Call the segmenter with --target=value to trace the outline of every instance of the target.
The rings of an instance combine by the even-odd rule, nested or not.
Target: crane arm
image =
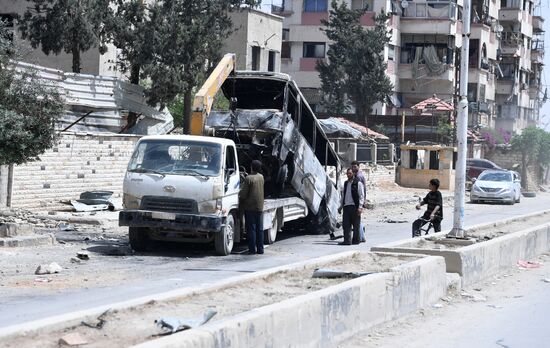
[[[203,135],[204,127],[206,118],[211,110],[214,98],[224,82],[231,73],[235,71],[236,67],[236,59],[235,54],[226,54],[221,60],[205,82],[199,90],[194,99],[190,127],[190,134],[195,135]]]

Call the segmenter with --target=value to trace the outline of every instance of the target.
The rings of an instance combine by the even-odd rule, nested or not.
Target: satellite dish
[[[409,4],[407,0],[402,0],[401,3],[401,7],[404,9],[408,8]]]
[[[497,27],[497,32],[502,32],[504,28],[503,27],[503,26],[499,24]]]

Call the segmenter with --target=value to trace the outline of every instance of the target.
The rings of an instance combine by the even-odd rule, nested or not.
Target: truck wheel
[[[129,227],[129,242],[132,249],[139,252],[147,250],[150,241],[148,232],[148,228],[138,227]]]
[[[264,230],[264,244],[272,244],[275,242],[279,227],[278,225],[278,221],[277,214],[274,214],[274,217],[272,222],[272,226],[268,229]]]
[[[225,226],[220,232],[216,234],[214,241],[215,249],[217,254],[222,256],[226,256],[230,254],[232,250],[234,242],[235,222],[234,215],[230,213],[227,217],[226,221]]]

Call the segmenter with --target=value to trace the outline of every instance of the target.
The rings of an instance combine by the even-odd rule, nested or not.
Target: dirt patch
[[[359,272],[388,272],[391,268],[420,258],[415,256],[399,256],[370,253],[359,253],[350,257],[326,264],[305,266],[295,270],[278,272],[263,278],[252,280],[246,283],[230,286],[221,290],[207,290],[199,294],[185,296],[162,302],[152,301],[146,304],[122,310],[112,310],[101,318],[106,321],[101,330],[80,325],[53,331],[43,330],[20,337],[2,340],[2,345],[6,347],[38,346],[43,347],[58,347],[58,339],[68,333],[78,333],[90,343],[86,347],[128,346],[156,338],[160,331],[154,322],[163,317],[181,317],[186,318],[201,317],[208,308],[214,309],[218,313],[211,321],[217,321],[253,309],[326,288],[349,280],[344,278],[336,279],[311,278],[314,268],[324,267],[336,270]]]

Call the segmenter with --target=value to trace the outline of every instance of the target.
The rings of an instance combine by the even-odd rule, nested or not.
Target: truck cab
[[[146,136],[138,141],[128,166],[123,185],[123,203],[124,209],[119,216],[119,226],[129,226],[129,236],[131,247],[138,251],[146,250],[151,240],[214,243],[218,254],[226,255],[230,253],[233,246],[235,233],[239,230],[238,217],[238,195],[240,184],[240,174],[235,144],[232,140],[220,138],[186,135],[165,135],[161,136]]]

